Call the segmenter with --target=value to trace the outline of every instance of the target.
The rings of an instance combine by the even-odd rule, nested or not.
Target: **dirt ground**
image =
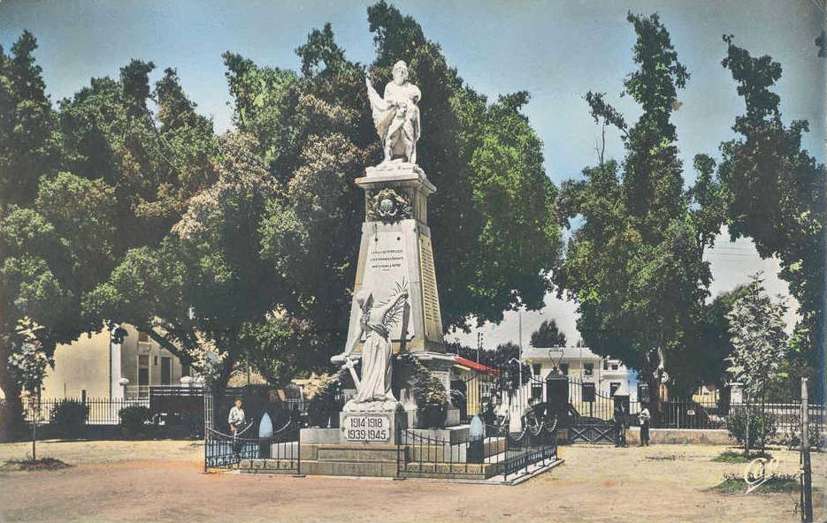
[[[744,466],[711,461],[724,447],[668,445],[620,449],[604,446],[571,446],[559,448],[566,464],[517,486],[474,485],[436,481],[274,476],[200,473],[202,446],[185,441],[113,442],[46,442],[39,445],[38,455],[56,457],[75,466],[58,471],[0,472],[0,521],[99,522],[222,522],[325,521],[352,522],[551,521],[709,521],[766,522],[799,521],[794,512],[797,494],[720,495],[706,490],[720,482],[725,472],[741,473]],[[824,492],[827,488],[827,454],[814,454],[814,476],[816,487],[816,521],[827,521]],[[780,472],[795,473],[798,467],[798,453],[777,450],[773,453],[781,462]],[[24,457],[30,448],[24,444],[0,444],[0,461]]]

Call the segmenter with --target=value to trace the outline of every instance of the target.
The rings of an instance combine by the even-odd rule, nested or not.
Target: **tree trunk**
[[[23,408],[20,396],[21,390],[14,376],[8,366],[11,347],[7,336],[1,336],[5,339],[0,344],[0,387],[5,397],[5,408],[0,409],[0,441],[8,441],[22,433],[25,425],[23,415]]]
[[[223,363],[221,372],[215,381],[212,385],[213,403],[213,417],[215,429],[226,433],[229,429],[226,422],[228,412],[224,403],[224,398],[227,385],[235,363],[235,359],[230,352]]]
[[[749,459],[750,453],[750,433],[751,417],[752,415],[750,406],[749,397],[745,391],[746,414],[745,419],[745,457]]]

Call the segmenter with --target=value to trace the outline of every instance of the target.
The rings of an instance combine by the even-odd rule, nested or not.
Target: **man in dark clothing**
[[[626,419],[626,411],[622,402],[616,401],[613,416],[615,435],[615,447],[625,447],[626,445],[625,429]]]

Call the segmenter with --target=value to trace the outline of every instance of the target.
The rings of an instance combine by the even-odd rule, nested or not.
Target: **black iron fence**
[[[41,424],[50,423],[62,403],[75,403],[85,405],[87,413],[85,423],[91,425],[120,425],[120,410],[127,407],[139,406],[149,408],[149,399],[132,400],[122,399],[78,398],[67,398],[63,399],[42,399],[32,408],[27,408],[25,412],[26,421],[30,423],[36,421]]]
[[[710,402],[689,400],[661,401],[658,409],[651,408],[653,416],[651,427],[656,428],[699,429],[727,429],[727,421],[731,414],[747,410],[770,418],[778,431],[792,430],[799,426],[802,407],[800,403],[790,402],[762,402],[746,403],[742,402],[725,404]],[[810,424],[818,430],[823,432],[827,419],[827,409],[823,404],[809,403]],[[637,424],[636,412],[632,411],[632,425]]]
[[[741,400],[732,401],[729,395],[717,395],[697,396],[692,399],[644,402],[628,396],[612,395],[597,388],[597,384],[568,378],[567,398],[570,408],[571,423],[586,426],[602,426],[601,430],[605,432],[605,426],[614,422],[615,408],[618,401],[623,403],[628,425],[639,426],[639,415],[644,406],[650,411],[650,428],[693,429],[726,429],[731,414],[748,410],[772,420],[773,425],[779,433],[794,430],[798,427],[802,404],[797,401],[770,401],[763,397],[748,403]],[[827,409],[823,404],[809,403],[809,415],[813,429],[820,433],[827,430]]]
[[[206,429],[204,457],[204,470],[235,468],[242,467],[252,471],[264,468],[264,463],[258,460],[267,460],[267,466],[283,472],[300,472],[301,465],[300,448],[300,427],[295,423],[289,422],[266,437],[258,437],[256,432],[260,424],[252,420],[245,428],[231,435],[211,428]]]
[[[554,427],[547,427],[542,421],[535,425],[526,425],[520,433],[510,433],[506,425],[486,425],[482,434],[473,434],[471,430],[446,430],[400,429],[397,436],[397,476],[402,477],[436,477],[454,479],[486,479],[497,477],[507,481],[541,468],[557,459],[557,435]]]

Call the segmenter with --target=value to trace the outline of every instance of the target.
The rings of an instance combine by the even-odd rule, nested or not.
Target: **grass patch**
[[[797,493],[800,487],[798,475],[793,474],[777,474],[769,479],[751,493],[753,494],[790,493]],[[747,485],[743,478],[735,474],[725,474],[722,482],[710,489],[712,491],[724,494],[745,494]]]
[[[7,471],[30,471],[53,470],[57,470],[67,468],[72,466],[60,460],[55,458],[46,457],[35,460],[30,459],[18,460],[13,459],[8,461],[0,467],[0,470]]]
[[[743,455],[743,453],[739,451],[726,451],[711,460],[714,462],[718,462],[742,464],[748,463],[758,458],[772,459],[772,455],[768,453],[751,453],[749,458]]]

